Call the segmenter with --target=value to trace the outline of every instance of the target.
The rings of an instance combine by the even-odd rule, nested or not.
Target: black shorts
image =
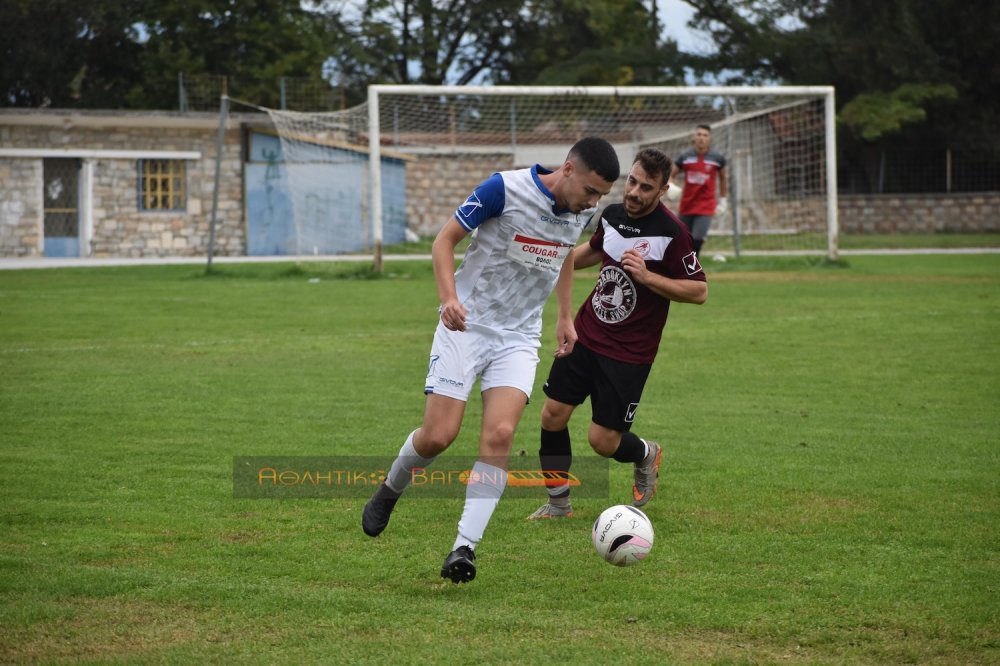
[[[621,362],[596,353],[577,342],[570,356],[555,359],[543,388],[544,392],[548,397],[561,403],[578,406],[589,396],[591,400],[593,422],[601,426],[622,432],[629,431],[635,416],[652,364],[637,364]]]

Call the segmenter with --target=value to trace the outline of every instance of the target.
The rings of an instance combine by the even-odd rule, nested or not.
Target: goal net
[[[382,246],[402,241],[406,235],[433,236],[476,185],[495,171],[540,164],[551,168],[561,165],[570,146],[582,136],[595,135],[610,140],[619,154],[624,176],[603,202],[620,202],[625,175],[636,153],[647,146],[660,148],[673,158],[689,146],[697,124],[711,125],[713,148],[726,156],[730,187],[728,212],[716,216],[703,252],[727,254],[797,253],[837,256],[836,166],[832,87],[487,87],[375,85],[370,87],[367,104],[339,113],[270,112],[280,137],[293,201],[298,251],[306,255],[372,248],[380,265]]]

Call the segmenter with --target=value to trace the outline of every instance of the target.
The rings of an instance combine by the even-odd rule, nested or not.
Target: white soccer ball
[[[650,552],[654,539],[654,531],[651,523],[647,516],[637,508],[626,505],[618,505],[606,508],[595,521],[592,532],[592,541],[597,553],[614,566],[630,566],[643,560]]]

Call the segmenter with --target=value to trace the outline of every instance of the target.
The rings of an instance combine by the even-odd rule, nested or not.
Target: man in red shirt
[[[670,176],[672,181],[680,171],[684,171],[683,186],[679,209],[680,218],[687,226],[693,236],[695,251],[700,257],[700,251],[711,225],[713,215],[724,215],[727,209],[728,175],[725,156],[711,148],[711,127],[703,124],[696,127],[692,141],[693,147],[682,152],[675,160]],[[716,184],[718,180],[718,201],[716,197]]]
[[[540,459],[543,470],[568,473],[571,462],[571,446],[568,423],[573,411],[589,396],[593,413],[587,440],[599,455],[634,465],[633,505],[644,506],[652,497],[656,489],[662,447],[656,442],[642,439],[630,431],[650,369],[655,358],[672,301],[701,304],[707,299],[707,284],[686,226],[659,201],[668,189],[671,159],[657,149],[645,149],[637,155],[626,180],[623,203],[608,205],[590,242],[575,248],[570,258],[577,269],[601,263],[601,270],[595,287],[579,309],[574,322],[577,341],[558,351],[543,389],[547,397],[542,409]],[[528,518],[537,519],[572,516],[568,483],[548,485],[549,501]]]

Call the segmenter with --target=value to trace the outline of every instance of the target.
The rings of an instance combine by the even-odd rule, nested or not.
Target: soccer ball
[[[593,524],[592,541],[597,553],[614,566],[630,566],[643,560],[651,550],[654,539],[654,530],[648,517],[639,509],[626,505],[616,505],[604,510]]]

